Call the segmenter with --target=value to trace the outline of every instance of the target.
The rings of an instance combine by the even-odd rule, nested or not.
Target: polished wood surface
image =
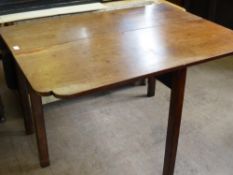
[[[119,83],[150,75],[156,75],[181,67],[195,64],[233,53],[233,32],[217,25],[165,4],[152,5],[141,8],[114,11],[61,17],[54,19],[22,24],[1,29],[1,35],[9,47],[14,56],[16,61],[28,80],[34,91],[42,95],[53,95],[62,98],[86,93]]]

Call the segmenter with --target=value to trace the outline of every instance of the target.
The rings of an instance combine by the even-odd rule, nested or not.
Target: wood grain
[[[52,95],[62,98],[88,93],[94,91],[120,83],[153,75],[158,75],[178,68],[196,64],[233,53],[233,32],[215,24],[165,4],[158,5],[152,5],[141,8],[114,11],[61,17],[56,19],[46,20],[39,22],[28,23],[1,29],[1,34],[14,56],[16,61],[34,90],[41,95]]]

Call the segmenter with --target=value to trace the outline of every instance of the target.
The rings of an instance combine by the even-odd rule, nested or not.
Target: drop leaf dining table
[[[2,28],[0,32],[1,36],[0,41],[3,45],[4,59],[9,59],[14,63],[17,74],[20,97],[24,113],[26,132],[31,135],[35,127],[40,164],[43,168],[50,164],[42,101],[42,96],[54,96],[62,99],[66,99],[110,89],[117,86],[133,82],[144,78],[148,78],[148,96],[153,96],[155,92],[155,81],[159,80],[171,89],[171,95],[164,160],[163,175],[172,175],[174,171],[182,113],[187,67],[233,54],[233,31],[183,11],[165,3],[160,3],[137,8],[103,12],[87,13],[76,15],[64,16],[25,23]]]

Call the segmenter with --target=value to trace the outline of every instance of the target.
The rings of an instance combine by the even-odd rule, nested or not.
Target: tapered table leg
[[[32,118],[30,102],[28,88],[26,84],[26,80],[23,74],[20,69],[16,66],[17,75],[18,83],[18,88],[20,99],[22,110],[23,112],[24,122],[26,134],[30,134],[34,133],[33,121]]]
[[[163,171],[163,175],[172,175],[174,174],[174,170],[176,157],[178,143],[182,113],[183,102],[184,96],[185,85],[186,77],[186,68],[180,70],[178,70],[171,74],[171,92],[170,109],[169,114],[168,125],[166,143],[165,154]]]
[[[37,142],[38,146],[38,150],[40,162],[41,167],[45,167],[49,165],[50,164],[49,159],[48,149],[46,131],[44,117],[43,111],[42,100],[41,96],[32,90],[31,87],[29,87],[30,97],[31,100],[32,114],[34,120],[36,133]]]
[[[6,120],[5,117],[4,108],[1,97],[0,98],[0,123],[4,122]]]
[[[148,78],[147,93],[147,97],[153,97],[155,95],[155,91],[156,83],[155,77],[150,77]]]

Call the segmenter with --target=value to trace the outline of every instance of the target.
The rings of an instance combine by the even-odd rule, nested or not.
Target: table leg
[[[31,108],[29,96],[28,88],[26,84],[26,80],[27,81],[24,76],[20,69],[16,66],[17,75],[18,83],[18,88],[21,104],[22,109],[24,118],[24,122],[26,134],[33,134],[34,132],[32,116],[31,112]]]
[[[153,97],[155,94],[156,81],[155,77],[151,76],[153,77],[148,77],[147,93],[147,97]]]
[[[143,86],[146,85],[146,79],[144,78],[140,80],[139,81],[139,85]]]
[[[48,149],[46,131],[45,124],[43,111],[42,100],[41,96],[34,91],[31,87],[29,87],[30,99],[31,99],[32,115],[34,120],[35,126],[36,136],[38,148],[38,150],[40,162],[41,167],[44,167],[49,166],[50,162],[49,163],[49,158]]]
[[[163,171],[163,175],[172,175],[174,174],[174,170],[176,157],[178,143],[180,127],[181,119],[182,115],[182,111],[184,95],[186,76],[186,68],[183,69],[179,70],[178,70],[171,74],[171,95],[170,106],[168,124],[167,134],[166,143],[165,154]]]
[[[5,117],[4,112],[4,108],[1,97],[0,98],[0,123],[4,122],[6,120]]]

